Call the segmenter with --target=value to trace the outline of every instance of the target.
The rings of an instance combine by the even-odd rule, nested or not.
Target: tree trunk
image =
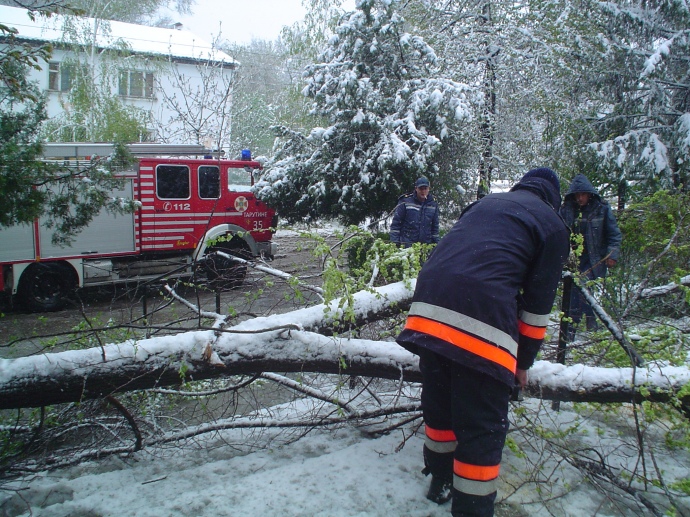
[[[483,118],[480,128],[480,136],[482,144],[482,151],[479,164],[479,182],[477,194],[477,200],[489,194],[492,180],[494,139],[496,112],[496,61],[498,53],[498,49],[492,46],[488,40],[484,42],[485,56],[486,62],[485,66],[484,89],[486,101],[483,113]],[[483,26],[492,26],[491,1],[487,0],[482,7],[482,16],[479,23]]]
[[[416,382],[421,381],[417,357],[401,348],[397,343],[327,337],[314,333],[286,329],[254,334],[223,333],[219,338],[211,331],[200,331],[133,342],[108,345],[102,348],[52,354],[4,361],[0,370],[0,409],[33,407],[105,397],[119,392],[178,385],[182,382],[261,372],[313,372],[394,379]],[[579,365],[566,366],[540,361],[530,371],[530,382],[525,394],[533,397],[549,400],[610,403],[648,400],[667,403],[690,379],[690,370],[686,368],[598,368]],[[681,402],[690,406],[690,397],[685,397]],[[633,376],[638,389],[631,389]]]
[[[313,372],[351,376],[373,377],[419,382],[418,358],[392,341],[376,341],[325,336],[304,329],[332,330],[339,305],[337,300],[330,305],[332,313],[319,305],[282,314],[248,320],[228,329],[211,329],[108,345],[102,347],[19,358],[0,360],[0,409],[34,407],[106,397],[119,392],[178,385],[183,382],[263,372]],[[527,395],[548,400],[592,402],[670,401],[690,380],[690,369],[681,367],[599,368],[580,365],[568,366],[540,361],[531,368]],[[354,295],[353,313],[358,321],[372,320],[390,311],[392,306],[401,307],[410,302],[414,285],[407,287],[399,283],[378,288],[373,292],[361,292]],[[684,396],[681,401],[685,408],[690,407],[690,396]]]

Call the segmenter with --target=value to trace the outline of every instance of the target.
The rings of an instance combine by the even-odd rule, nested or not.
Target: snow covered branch
[[[333,330],[343,310],[335,300],[328,308],[322,304],[286,313],[248,320],[222,331],[203,330],[107,345],[96,348],[0,360],[0,409],[33,407],[107,397],[115,393],[179,385],[181,382],[264,372],[313,372],[394,379],[416,382],[421,380],[417,358],[392,342],[327,336],[312,330]],[[531,369],[527,395],[549,400],[592,402],[669,401],[690,379],[690,369],[683,367],[649,365],[644,368],[598,368],[576,365],[568,367],[541,361]],[[358,320],[375,319],[382,313],[409,303],[413,287],[398,283],[378,288],[372,292],[362,291],[354,296],[353,317]],[[689,397],[682,403],[690,407]]]
[[[578,289],[597,316],[606,326],[612,335],[624,350],[634,365],[639,367],[643,365],[644,361],[627,339],[623,331],[608,314],[579,278],[573,276],[574,282],[574,287]]]
[[[351,315],[355,321],[345,324],[341,321],[344,313],[343,301],[337,300],[328,305],[321,304],[287,313],[251,319],[222,331],[196,331],[167,336],[108,345],[94,349],[47,354],[10,360],[0,360],[0,408],[34,407],[101,397],[120,392],[178,385],[182,381],[207,379],[222,376],[270,371],[287,372],[314,371],[399,379],[417,360],[393,343],[329,338],[321,334],[332,334],[377,319],[393,310],[402,311],[410,301],[414,287],[401,282],[354,294]],[[397,349],[404,357],[378,350],[382,346]]]
[[[665,295],[669,293],[678,290],[682,286],[690,286],[690,275],[682,277],[678,283],[673,282],[662,286],[659,286],[643,289],[640,294],[640,298],[651,298]]]
[[[208,256],[215,254],[221,256],[226,259],[239,263],[270,275],[275,276],[289,282],[290,281],[296,281],[299,286],[303,288],[311,291],[319,295],[323,301],[324,292],[322,288],[304,282],[298,278],[283,271],[269,267],[265,265],[243,259],[243,258],[228,254],[221,251],[216,251]]]
[[[667,402],[690,381],[690,368],[650,364],[643,368],[608,368],[579,365],[568,366],[538,360],[529,371],[529,384],[526,391],[527,395],[548,400],[583,402],[618,403],[647,400],[659,402]],[[683,404],[690,407],[690,397],[684,397]]]
[[[117,392],[176,385],[183,380],[195,380],[265,371],[298,372],[315,372],[420,381],[417,358],[392,342],[386,342],[328,337],[306,331],[274,331],[260,334],[222,335],[214,345],[215,361],[204,358],[204,350],[213,336],[212,332],[205,331],[105,346],[107,361],[102,361],[100,350],[94,349],[1,361],[0,366],[0,408],[32,407],[102,397]],[[535,397],[552,400],[590,402],[625,402],[647,400],[666,402],[690,380],[690,369],[681,367],[615,368],[598,368],[579,365],[567,366],[540,361],[530,370],[530,382],[525,394]]]

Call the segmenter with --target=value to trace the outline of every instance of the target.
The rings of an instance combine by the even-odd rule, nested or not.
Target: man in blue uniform
[[[618,227],[616,219],[608,203],[602,199],[589,180],[582,174],[578,174],[572,181],[559,213],[574,234],[583,235],[583,247],[578,266],[579,272],[588,280],[605,277],[609,268],[615,265],[619,257],[622,235]],[[570,315],[572,322],[568,337],[573,340],[576,327],[585,314],[587,330],[594,330],[598,327],[593,310],[578,290],[573,289],[570,300]]]
[[[426,177],[421,177],[416,180],[414,192],[400,197],[395,209],[390,231],[390,241],[408,247],[415,242],[424,243],[439,243],[439,217],[438,206],[430,192],[430,183]]]
[[[532,366],[544,338],[562,269],[569,252],[569,231],[557,212],[561,202],[558,176],[548,167],[530,170],[508,193],[490,194],[466,208],[453,228],[440,242],[420,272],[407,322],[396,342],[420,356],[420,369],[423,375],[422,404],[426,435],[424,447],[425,472],[433,474],[427,497],[440,504],[452,497],[452,516],[493,516],[501,457],[508,429],[508,410],[512,389],[527,384],[527,370]]]

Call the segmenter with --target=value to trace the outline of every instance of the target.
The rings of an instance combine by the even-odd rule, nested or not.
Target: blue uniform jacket
[[[487,374],[513,387],[516,367],[527,370],[532,364],[543,341],[562,269],[569,252],[569,230],[556,211],[560,203],[560,193],[545,179],[533,178],[525,183],[518,183],[511,192],[488,195],[466,208],[453,228],[440,242],[420,272],[406,326],[396,340],[399,344],[414,353],[423,347],[461,364]]]
[[[425,243],[439,243],[439,212],[438,205],[430,193],[425,202],[421,202],[414,192],[400,197],[396,206],[390,232],[390,241],[396,243],[408,246],[416,242]]]

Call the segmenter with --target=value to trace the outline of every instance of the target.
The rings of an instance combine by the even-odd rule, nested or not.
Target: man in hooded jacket
[[[559,178],[550,168],[538,168],[530,171],[507,193],[490,194],[466,208],[453,228],[440,242],[420,272],[407,322],[396,342],[420,356],[420,369],[423,375],[422,404],[426,435],[424,449],[425,472],[433,474],[427,498],[440,504],[452,497],[452,516],[493,516],[501,457],[508,429],[509,400],[516,385],[524,386],[527,381],[527,370],[532,366],[545,334],[562,269],[569,252],[569,231],[557,212],[561,200]]]
[[[609,268],[615,265],[619,257],[622,236],[613,213],[608,203],[602,199],[589,180],[582,174],[578,174],[571,183],[559,212],[572,232],[583,236],[583,250],[579,258],[578,270],[588,280],[605,277]],[[597,324],[593,310],[578,290],[573,289],[570,301],[570,315],[572,323],[569,339],[574,337],[574,328],[581,320],[584,313],[588,330],[596,330]]]

